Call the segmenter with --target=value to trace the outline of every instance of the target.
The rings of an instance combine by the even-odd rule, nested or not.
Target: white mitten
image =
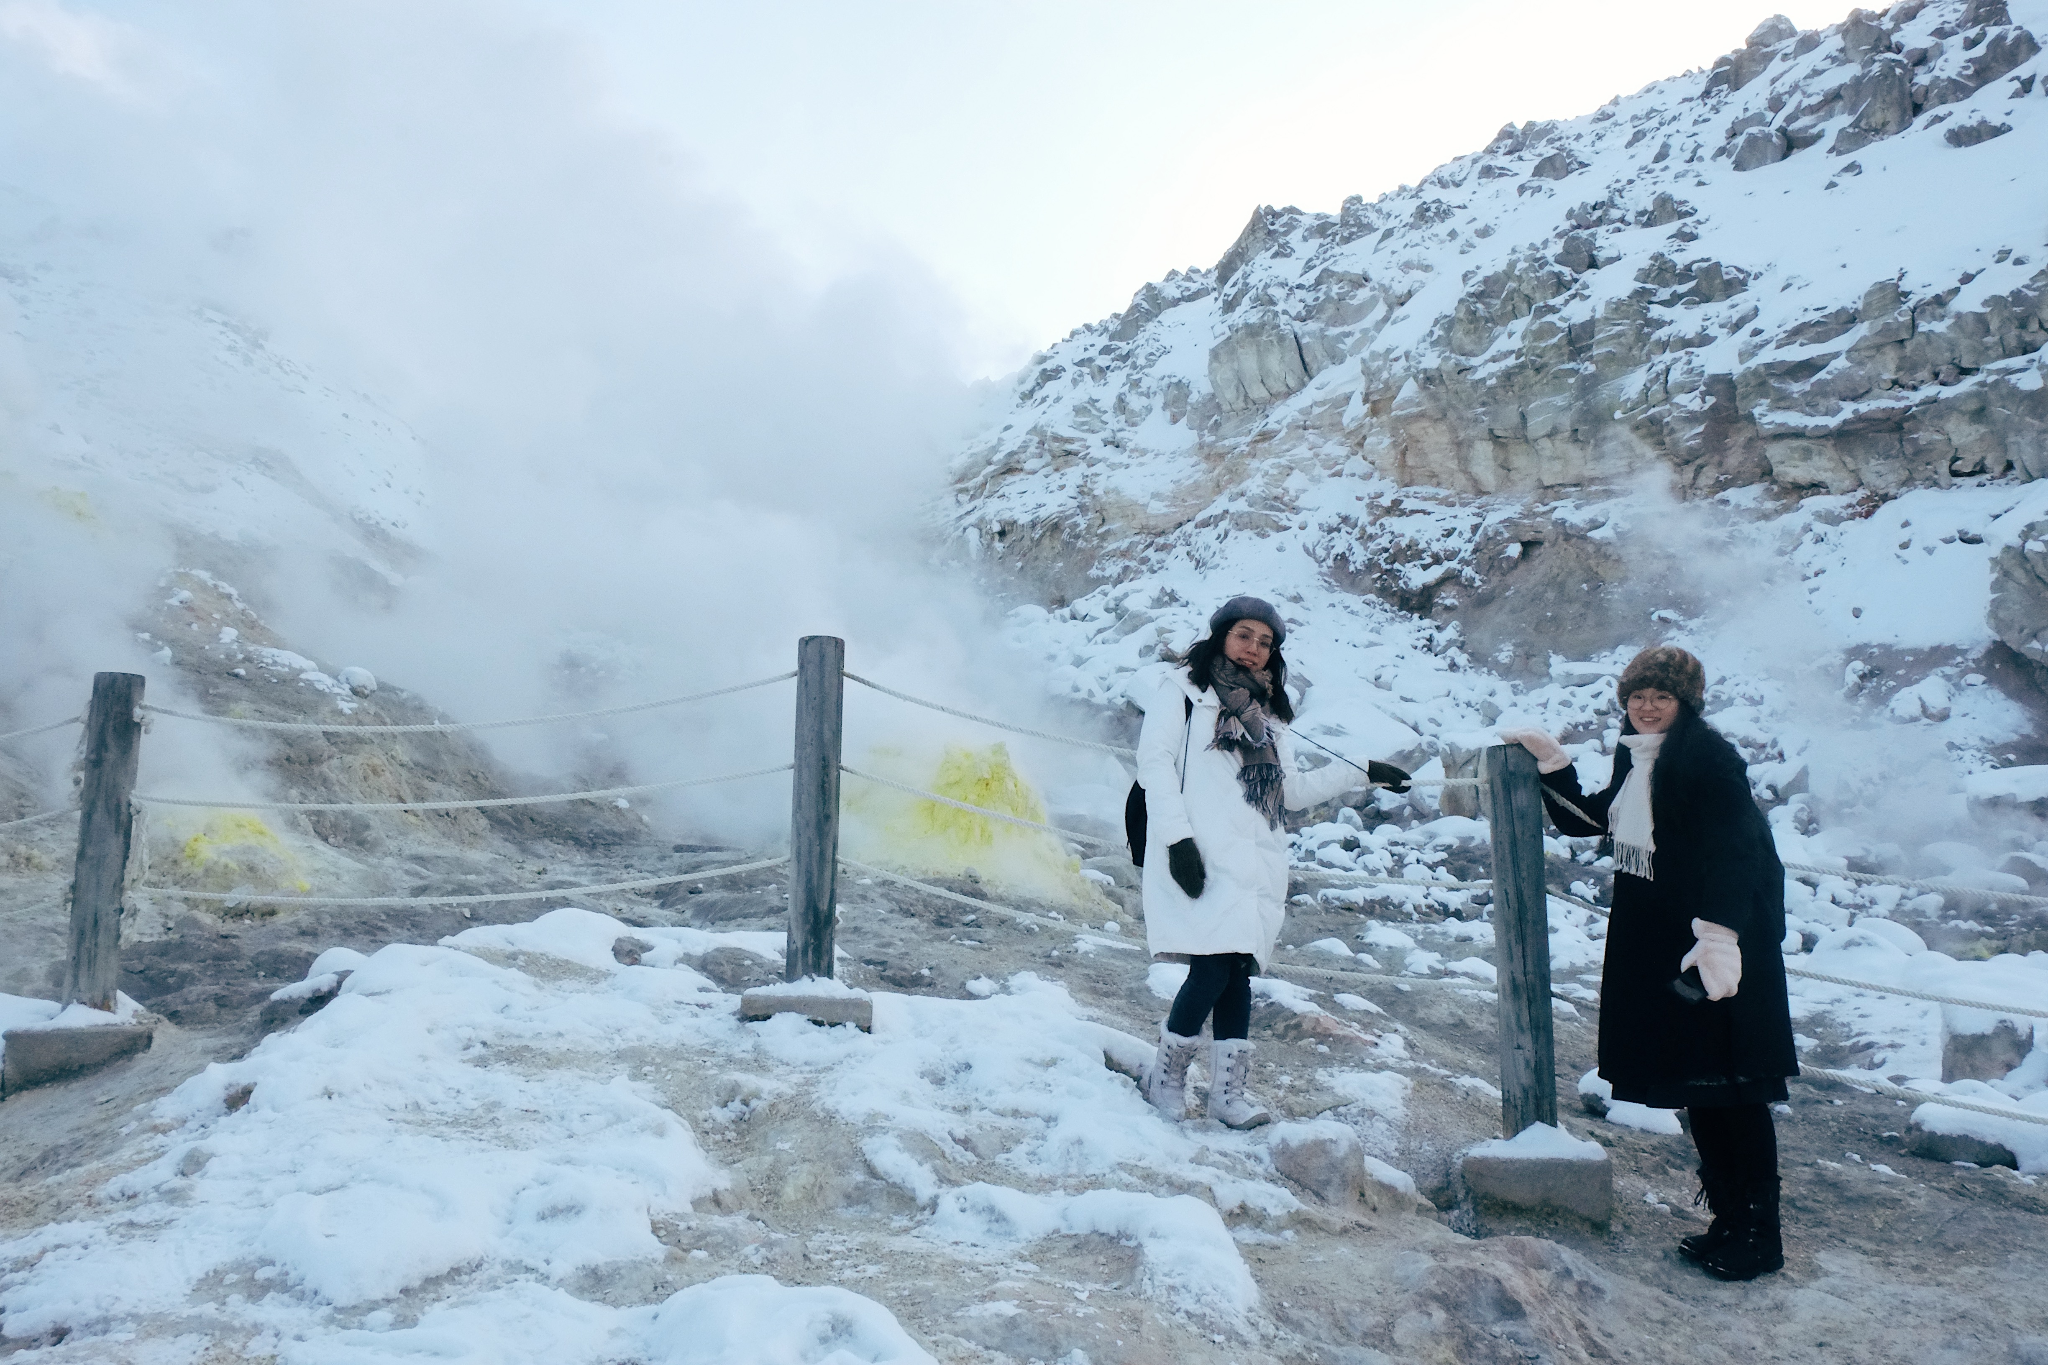
[[[1679,966],[1680,973],[1697,964],[1709,1000],[1722,1000],[1736,995],[1741,977],[1741,958],[1738,935],[1730,928],[1696,918],[1691,922],[1697,941],[1691,950],[1683,957]]]
[[[1549,734],[1539,729],[1500,730],[1499,737],[1504,743],[1523,745],[1537,760],[1539,772],[1546,773],[1560,770],[1570,765],[1571,760]]]

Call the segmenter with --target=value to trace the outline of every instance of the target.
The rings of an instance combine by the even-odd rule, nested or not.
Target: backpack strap
[[[1180,791],[1185,794],[1186,765],[1191,739],[1193,700],[1184,696],[1184,744],[1180,767]]]

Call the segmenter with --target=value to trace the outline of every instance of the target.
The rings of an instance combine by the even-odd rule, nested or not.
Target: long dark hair
[[[1217,660],[1225,658],[1224,641],[1229,631],[1237,622],[1233,620],[1222,623],[1213,629],[1209,637],[1196,643],[1181,656],[1181,661],[1188,667],[1191,679],[1199,691],[1209,691],[1213,682],[1212,670]],[[1287,668],[1282,652],[1276,643],[1270,653],[1266,670],[1272,679],[1272,691],[1265,703],[1265,710],[1284,723],[1292,723],[1295,713],[1285,687]]]

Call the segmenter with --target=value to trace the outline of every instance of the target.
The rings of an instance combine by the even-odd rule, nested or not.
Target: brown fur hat
[[[1635,692],[1648,687],[1668,692],[1690,708],[1696,714],[1703,710],[1705,676],[1703,663],[1688,651],[1672,646],[1654,646],[1641,651],[1624,670],[1617,685],[1618,698],[1625,708],[1628,698]]]

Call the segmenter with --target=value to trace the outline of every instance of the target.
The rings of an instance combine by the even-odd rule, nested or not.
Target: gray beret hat
[[[1278,611],[1265,600],[1250,595],[1240,595],[1229,600],[1212,615],[1209,622],[1212,633],[1226,628],[1236,621],[1250,619],[1266,624],[1273,630],[1275,647],[1281,646],[1286,636],[1286,628]]]

